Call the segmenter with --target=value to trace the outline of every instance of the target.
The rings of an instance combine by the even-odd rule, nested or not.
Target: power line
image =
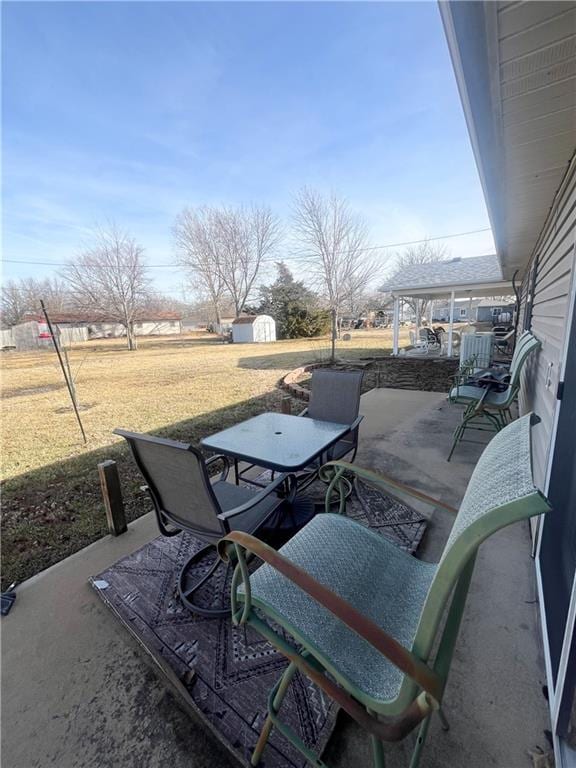
[[[354,252],[361,252],[386,249],[418,244],[425,242],[450,239],[480,233],[491,231],[490,227],[479,229],[439,236],[430,237],[426,237],[416,240],[384,244],[355,249]],[[69,262],[50,262],[26,260],[8,259],[1,260],[7,263],[24,264],[42,266],[68,266]],[[146,268],[175,269],[186,269],[185,265],[168,263],[166,264],[145,264]],[[287,254],[283,257],[295,259],[304,258],[312,258],[315,254],[310,253]],[[264,261],[278,261],[281,257],[268,259]]]
[[[491,228],[486,228],[439,236],[429,237],[425,237],[418,240],[408,241],[393,243],[372,246],[368,246],[363,248],[353,249],[354,252],[360,252],[385,249],[410,245],[417,244],[425,242],[441,240],[459,237],[479,233],[491,231]],[[306,258],[316,255],[314,254],[299,254],[297,255],[293,255],[292,258]],[[342,251],[343,254],[351,252],[349,251]]]

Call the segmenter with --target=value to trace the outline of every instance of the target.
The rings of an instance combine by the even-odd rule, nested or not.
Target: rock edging
[[[322,363],[314,363],[302,366],[292,370],[282,378],[280,384],[281,388],[287,391],[293,396],[303,400],[308,401],[310,396],[310,390],[303,387],[295,382],[304,374],[317,368],[325,367],[326,363],[320,362]]]

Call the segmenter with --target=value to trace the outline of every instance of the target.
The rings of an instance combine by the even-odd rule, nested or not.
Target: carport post
[[[399,303],[399,297],[394,296],[393,312],[393,355],[397,357],[399,350],[399,312],[400,308]]]
[[[454,321],[455,299],[455,294],[454,290],[451,291],[450,308],[450,320],[448,336],[448,345],[447,356],[452,358],[453,346],[453,325]]]

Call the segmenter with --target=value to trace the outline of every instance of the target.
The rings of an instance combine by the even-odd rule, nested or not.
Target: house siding
[[[544,227],[522,285],[522,306],[518,328],[529,327],[542,344],[541,349],[528,360],[523,372],[520,399],[520,409],[522,413],[534,411],[542,420],[535,434],[533,453],[536,484],[544,490],[557,400],[557,389],[560,378],[562,361],[567,332],[567,322],[575,263],[576,205],[576,161],[574,156]],[[533,293],[532,307],[528,306],[532,289]]]

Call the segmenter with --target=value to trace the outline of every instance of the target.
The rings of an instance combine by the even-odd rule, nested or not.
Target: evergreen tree
[[[328,332],[330,320],[328,312],[319,308],[316,294],[305,286],[302,281],[296,281],[284,262],[277,262],[278,275],[274,283],[269,286],[262,286],[260,290],[261,302],[257,312],[271,315],[276,321],[277,337],[282,339],[319,336]]]

